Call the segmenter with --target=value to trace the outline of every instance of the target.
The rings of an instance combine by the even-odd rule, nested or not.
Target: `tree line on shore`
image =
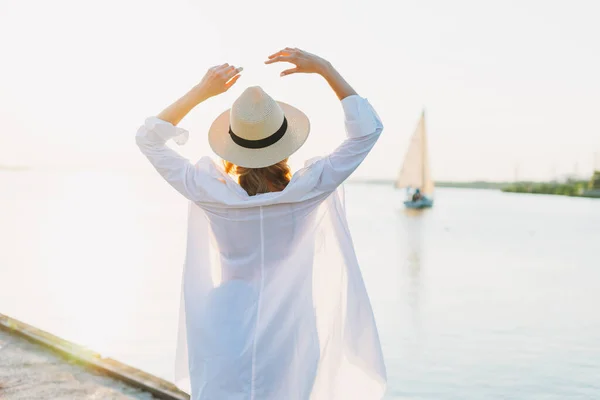
[[[600,197],[600,171],[595,171],[590,181],[571,179],[565,182],[522,182],[514,183],[502,189],[504,192],[541,194],[547,194],[571,196],[592,197]]]

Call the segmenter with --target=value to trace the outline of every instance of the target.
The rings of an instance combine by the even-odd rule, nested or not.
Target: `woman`
[[[362,162],[377,140],[383,128],[379,118],[366,100],[360,97],[333,67],[322,58],[301,50],[287,48],[270,56],[266,64],[288,62],[296,66],[280,74],[315,73],[324,78],[342,102],[348,138],[331,155],[312,161],[292,176],[286,159],[302,146],[309,133],[309,119],[295,107],[273,100],[257,86],[246,89],[229,110],[220,115],[212,124],[208,137],[211,148],[225,161],[222,166],[205,157],[194,165],[164,144],[169,138],[182,145],[187,140],[188,132],[176,126],[193,107],[233,87],[242,69],[226,64],[212,68],[197,86],[157,116],[147,119],[136,135],[138,146],[166,181],[190,200],[186,260],[184,270],[176,375],[177,385],[191,388],[192,399],[327,399],[380,399],[384,394],[386,377],[376,326],[348,230],[340,185]]]

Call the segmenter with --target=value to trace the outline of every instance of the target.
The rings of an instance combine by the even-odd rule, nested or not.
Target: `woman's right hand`
[[[330,68],[329,62],[320,57],[305,51],[295,48],[286,47],[286,48],[275,53],[269,56],[265,64],[270,64],[280,62],[287,62],[295,65],[295,68],[288,69],[281,72],[279,76],[284,76],[296,73],[316,73],[322,75]]]

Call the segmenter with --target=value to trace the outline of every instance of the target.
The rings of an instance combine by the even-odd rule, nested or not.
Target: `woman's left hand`
[[[240,73],[243,69],[243,68],[227,64],[220,65],[210,68],[205,75],[200,83],[193,88],[190,92],[199,103],[209,98],[225,92],[231,88],[241,76]]]

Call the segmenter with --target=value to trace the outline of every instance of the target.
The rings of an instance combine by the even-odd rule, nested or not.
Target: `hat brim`
[[[273,165],[287,158],[297,151],[305,143],[310,131],[310,123],[308,118],[303,112],[292,106],[282,102],[277,102],[282,109],[288,122],[287,130],[281,139],[275,143],[267,147],[259,149],[251,149],[240,146],[233,141],[229,133],[230,125],[230,110],[225,111],[217,117],[210,127],[208,135],[209,143],[213,151],[219,156],[225,160],[242,167],[251,168],[260,168]]]

